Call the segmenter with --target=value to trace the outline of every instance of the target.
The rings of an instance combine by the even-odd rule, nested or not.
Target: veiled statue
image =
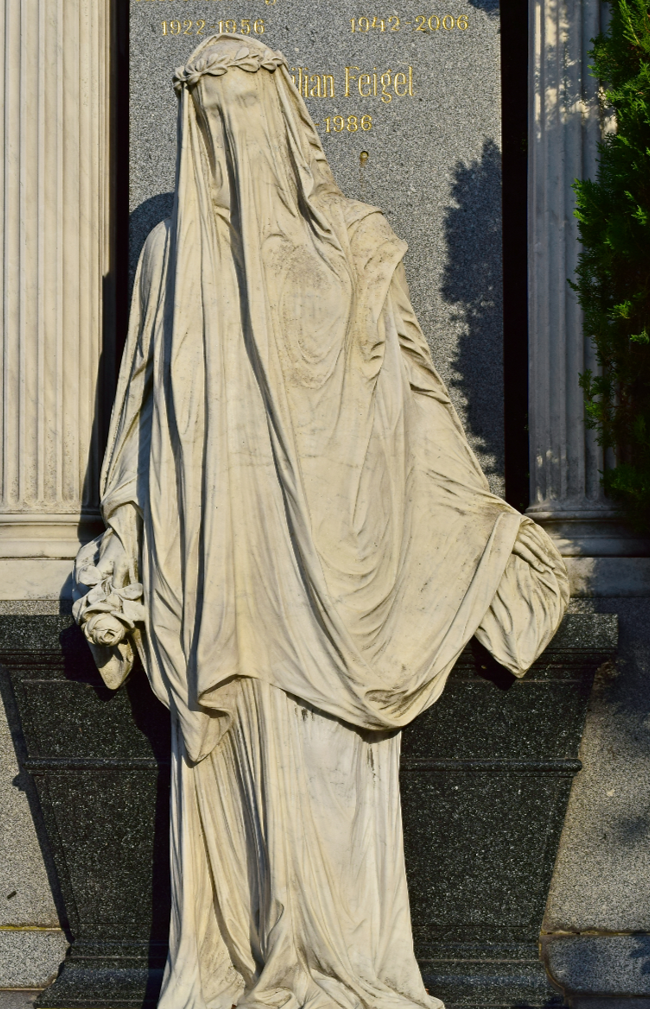
[[[173,215],[153,229],[142,251],[102,477],[103,537],[83,548],[76,563],[76,612],[107,684],[116,688],[128,673],[137,647],[155,695],[170,709],[172,724],[171,874],[173,899],[169,957],[160,1000],[161,1009],[302,1009],[402,1009],[443,1005],[425,990],[414,954],[404,862],[398,777],[401,728],[436,701],[462,649],[474,635],[514,676],[522,676],[557,630],[569,597],[565,565],[545,533],[490,491],[439,376],[411,306],[403,263],[406,248],[378,209],[341,195],[314,126],[282,55],[244,36],[225,34],[206,39],[174,77],[179,99],[177,178]]]

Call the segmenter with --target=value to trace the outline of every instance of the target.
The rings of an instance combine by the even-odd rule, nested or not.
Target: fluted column
[[[644,552],[644,544],[621,524],[611,503],[605,498],[599,480],[605,462],[594,433],[585,429],[583,393],[579,386],[579,373],[596,366],[591,342],[583,337],[581,310],[567,279],[574,279],[580,249],[572,182],[595,174],[598,143],[609,124],[602,121],[598,98],[598,84],[588,70],[591,41],[603,28],[604,6],[597,0],[530,0],[529,121],[529,410],[531,504],[529,513],[555,536],[564,555],[577,558],[570,566],[575,586],[579,591],[614,594],[625,590],[634,565],[613,563],[612,558],[633,558]],[[610,585],[604,584],[602,575],[607,569]],[[591,562],[594,557],[610,560]]]
[[[0,43],[4,55],[0,227],[2,234],[2,399],[0,447],[0,599],[58,596],[81,540],[90,537],[97,526],[97,483],[99,456],[99,381],[101,353],[112,353],[103,294],[110,266],[109,77],[110,16],[108,0],[1,0]]]

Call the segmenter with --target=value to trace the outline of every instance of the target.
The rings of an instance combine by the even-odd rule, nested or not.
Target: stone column
[[[581,310],[567,280],[574,277],[580,250],[572,182],[595,174],[598,141],[609,124],[602,121],[598,99],[598,83],[588,71],[590,42],[605,25],[605,7],[597,0],[530,0],[529,227],[529,414],[531,505],[528,512],[557,538],[562,552],[568,559],[574,590],[580,594],[614,595],[647,592],[650,587],[650,561],[644,557],[647,545],[622,525],[612,504],[605,498],[599,480],[605,462],[594,433],[585,428],[583,395],[578,382],[580,372],[595,367],[592,345],[583,335]]]
[[[0,414],[0,599],[57,598],[64,589],[79,542],[92,536],[98,527],[97,486],[100,443],[100,357],[112,358],[111,307],[103,292],[110,286],[110,169],[109,90],[110,0],[1,0],[0,44],[3,54],[0,225],[2,233],[2,410]]]

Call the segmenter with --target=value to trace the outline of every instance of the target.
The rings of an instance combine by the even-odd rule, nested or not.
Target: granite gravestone
[[[171,212],[175,168],[176,100],[171,81],[174,68],[183,64],[201,39],[220,31],[248,33],[283,52],[319,131],[336,180],[346,195],[381,207],[397,234],[409,243],[406,267],[413,303],[438,368],[447,385],[494,492],[503,495],[503,366],[502,335],[499,11],[495,0],[402,0],[398,6],[361,6],[351,0],[314,3],[307,0],[130,0],[130,188],[132,272],[148,231]]]

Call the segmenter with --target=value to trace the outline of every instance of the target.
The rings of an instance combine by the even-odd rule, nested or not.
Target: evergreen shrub
[[[601,446],[615,449],[616,464],[602,473],[607,494],[620,502],[637,529],[650,529],[650,0],[610,0],[611,18],[607,31],[593,40],[591,71],[604,87],[603,103],[615,113],[616,129],[600,144],[597,179],[576,181],[577,213],[582,248],[574,286],[584,313],[585,332],[595,345],[599,368],[597,375],[588,370],[579,379],[584,391],[588,426],[596,429]]]

